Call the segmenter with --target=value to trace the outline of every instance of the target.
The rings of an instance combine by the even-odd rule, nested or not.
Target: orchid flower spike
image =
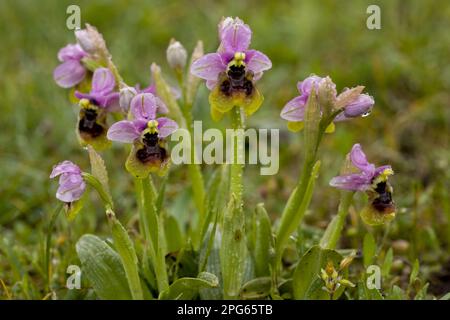
[[[73,163],[69,161],[64,161],[53,167],[50,178],[54,178],[59,176],[59,185],[58,189],[56,193],[56,198],[66,203],[71,203],[80,199],[82,196],[86,188],[86,184],[82,176],[82,172],[78,166]]]
[[[192,64],[191,71],[193,75],[206,80],[206,85],[211,91],[209,98],[212,118],[217,121],[221,119],[224,114],[236,106],[244,109],[247,115],[253,114],[262,105],[263,97],[255,86],[255,82],[260,79],[265,71],[269,70],[272,66],[270,59],[264,54],[258,51],[249,49],[252,33],[251,28],[240,19],[228,17],[222,20],[218,26],[219,32],[220,45],[216,53],[210,53],[203,56]]]
[[[334,119],[334,122],[344,121],[354,118],[368,115],[371,111],[374,105],[374,99],[367,94],[361,93],[364,87],[360,86],[350,89],[344,90],[341,94],[337,95],[336,86],[329,77],[320,77],[315,75],[311,75],[302,81],[298,82],[297,87],[300,95],[294,98],[287,103],[282,110],[280,116],[290,124],[289,128],[302,128],[301,124],[304,120],[305,108],[313,87],[320,96],[320,90],[327,90],[332,101],[329,101],[333,108],[332,112],[341,111]]]
[[[355,144],[348,156],[350,163],[358,171],[355,173],[353,172],[332,178],[330,182],[330,186],[345,190],[366,192],[369,197],[369,204],[361,213],[363,220],[370,225],[378,225],[392,220],[395,216],[395,205],[392,198],[393,187],[388,183],[388,177],[394,174],[390,165],[386,165],[377,167],[373,164],[369,163],[359,143]]]
[[[114,123],[108,131],[107,136],[109,140],[125,143],[132,143],[133,147],[127,160],[126,165],[127,170],[138,178],[146,178],[150,172],[157,172],[163,175],[167,168],[169,156],[165,144],[165,139],[178,128],[177,122],[165,117],[156,117],[157,111],[167,112],[167,108],[162,101],[150,93],[140,93],[133,98],[130,105],[131,120],[124,120]]]
[[[77,44],[69,44],[63,48],[59,50],[58,55],[58,59],[62,63],[56,67],[53,73],[53,77],[55,81],[60,87],[65,88],[70,88],[75,86],[81,82],[85,78],[87,71],[85,67],[80,60],[88,54]]]

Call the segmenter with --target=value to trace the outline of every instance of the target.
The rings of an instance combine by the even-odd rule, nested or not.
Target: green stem
[[[230,168],[230,193],[234,195],[236,201],[236,205],[242,212],[242,206],[243,202],[242,198],[243,192],[242,177],[243,173],[244,165],[238,163],[238,159],[240,154],[245,154],[244,145],[243,143],[239,144],[239,139],[235,136],[234,146],[234,150],[233,154],[234,158]],[[245,129],[245,126],[243,118],[243,111],[239,108],[235,107],[232,112],[232,126],[234,130]]]
[[[304,212],[298,215],[299,209],[303,201],[305,193],[314,163],[316,157],[316,153],[305,160],[299,182],[290,197],[284,209],[282,214],[280,226],[277,233],[276,242],[276,260],[277,266],[274,270],[278,270],[278,267],[281,261],[282,252],[291,234],[296,230],[302,219]]]
[[[142,190],[140,197],[144,213],[143,217],[144,219],[143,224],[147,231],[146,233],[150,251],[150,255],[153,265],[157,282],[159,292],[165,291],[168,287],[168,281],[165,258],[164,246],[162,242],[162,237],[161,235],[163,231],[161,227],[160,217],[158,217],[155,205],[156,197],[155,191],[150,177],[148,180],[142,179],[140,189]]]
[[[244,165],[238,163],[239,155],[245,153],[243,143],[239,143],[239,139],[237,135],[234,136],[234,157],[230,166],[230,200],[228,208],[224,214],[223,225],[223,234],[221,252],[221,262],[223,279],[224,299],[237,299],[242,284],[247,252],[245,236],[245,220],[243,208],[243,191],[242,178]],[[232,121],[232,127],[236,130],[245,128],[242,109],[236,107],[231,111]]]
[[[334,217],[328,226],[320,242],[320,247],[327,249],[335,249],[338,241],[342,233],[346,218],[348,214],[350,205],[351,205],[354,193],[355,192],[348,192],[342,191],[341,198],[337,215]]]
[[[63,204],[59,204],[52,214],[50,222],[47,231],[46,243],[45,248],[45,263],[44,268],[46,276],[47,287],[47,291],[50,291],[50,282],[51,278],[50,271],[50,256],[51,240],[53,232],[53,229],[56,222],[56,220],[63,208]]]
[[[186,93],[185,86],[183,86],[183,80],[181,77],[179,80],[180,87],[183,88],[183,104],[181,109],[182,113],[184,119],[191,138],[191,162],[188,166],[188,172],[189,178],[191,182],[192,191],[194,198],[194,202],[197,209],[199,213],[199,218],[197,231],[194,233],[200,235],[200,231],[205,219],[204,201],[205,197],[205,192],[204,181],[200,166],[196,162],[197,153],[194,134],[193,129],[193,119],[191,111],[191,107],[186,103]],[[199,247],[201,239],[199,237],[194,240],[197,248]]]
[[[114,207],[113,201],[110,195],[99,180],[96,177],[89,173],[83,171],[82,175],[84,180],[97,191],[107,210],[108,209],[113,209]]]
[[[140,280],[138,265],[138,261],[134,245],[126,230],[122,225],[119,220],[117,220],[113,211],[107,209],[106,214],[110,224],[115,248],[119,255],[124,268],[130,291],[134,300],[143,300],[144,298]]]
[[[95,189],[104,203],[106,215],[110,223],[112,235],[114,240],[115,248],[119,255],[124,269],[133,299],[138,300],[143,300],[143,295],[138,268],[138,261],[133,243],[126,230],[116,218],[113,210],[114,206],[113,200],[101,182],[96,177],[91,174],[83,172],[83,177],[86,182]]]

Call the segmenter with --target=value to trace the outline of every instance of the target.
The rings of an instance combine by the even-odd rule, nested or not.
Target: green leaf
[[[182,232],[177,220],[173,216],[169,215],[169,216],[165,217],[164,222],[165,231],[165,235],[167,246],[167,252],[175,252],[179,250],[183,247],[183,242],[184,244]]]
[[[237,297],[245,274],[245,262],[247,255],[246,241],[244,231],[244,216],[238,212],[240,210],[236,208],[236,199],[232,196],[224,216],[223,226],[224,226],[222,242],[220,250],[220,257],[222,269],[224,296],[227,297]]]
[[[219,284],[218,278],[213,274],[206,272],[201,272],[197,278],[188,278],[190,277],[181,278],[177,280],[169,286],[169,288],[161,293],[159,297],[160,300],[189,300],[194,298],[198,293],[199,289],[206,288],[216,288]]]
[[[127,232],[118,220],[114,217],[112,217],[112,234],[113,236],[115,249],[117,250],[121,259],[126,275],[130,289],[133,299],[138,300],[143,300],[143,294],[141,286],[138,268],[138,261],[134,247],[132,242]]]
[[[413,265],[413,267],[410,276],[409,282],[409,286],[412,286],[415,280],[416,280],[419,273],[419,268],[420,268],[418,259],[416,259]]]
[[[100,155],[96,152],[92,146],[88,145],[87,147],[89,155],[91,168],[91,174],[99,180],[107,194],[111,197],[109,188],[108,175],[106,167],[104,161]]]
[[[392,266],[393,260],[393,252],[392,248],[389,248],[384,259],[384,261],[382,267],[382,275],[383,277],[387,277],[389,274]]]
[[[364,276],[362,281],[358,282],[357,288],[359,301],[360,300],[382,300],[384,299],[379,290],[375,288],[371,289],[370,290],[367,286],[367,278]]]
[[[112,300],[126,300],[132,298],[127,281],[124,269],[119,255],[105,242],[96,236],[87,234],[81,237],[76,244],[76,250],[82,265],[82,275],[87,277],[93,287],[95,292],[101,299]]]
[[[280,262],[284,247],[291,234],[298,228],[308,207],[311,200],[315,184],[320,167],[320,161],[317,161],[312,168],[304,186],[300,185],[304,190],[302,198],[302,190],[300,190],[299,186],[294,189],[283,212],[280,225],[276,237],[276,262]]]
[[[265,209],[263,204],[258,204],[256,208],[255,221],[255,246],[254,250],[255,266],[255,272],[257,277],[270,276],[270,259],[271,261],[270,251],[273,250],[273,239],[270,219]]]
[[[447,293],[438,300],[450,300],[450,292]]]
[[[158,215],[160,214],[163,207],[165,196],[166,185],[167,185],[168,174],[162,178],[161,185],[157,194],[156,200],[155,203],[156,211]]]
[[[240,293],[240,297],[243,299],[263,299],[270,295],[271,289],[272,281],[270,277],[260,277],[251,280],[245,283],[242,287]]]
[[[87,197],[87,193],[85,192],[79,200],[70,203],[66,203],[64,206],[65,213],[67,217],[68,221],[73,221],[83,208]]]
[[[324,249],[316,245],[311,248],[300,260],[293,274],[293,286],[294,298],[302,300],[309,299],[326,299],[330,295],[322,289],[324,283],[320,276],[320,271],[325,268],[328,261],[332,261],[337,267],[342,259],[342,256],[334,250]]]
[[[390,293],[386,298],[386,300],[405,300],[406,296],[404,291],[399,287],[395,285],[394,285]]]
[[[222,291],[222,279],[220,258],[221,236],[220,230],[215,230],[215,225],[210,227],[205,236],[204,241],[200,250],[200,254],[199,261],[206,261],[205,271],[216,275],[219,281],[219,287],[215,288],[200,289],[200,296],[202,300],[219,300],[223,299]],[[212,244],[209,242],[212,241]]]
[[[376,245],[375,240],[372,234],[370,233],[366,233],[366,234],[363,241],[363,261],[364,265],[366,268],[373,263],[373,260],[375,256],[376,250]]]
[[[414,300],[425,300],[426,298],[429,285],[429,283],[427,283],[419,290],[414,298]]]

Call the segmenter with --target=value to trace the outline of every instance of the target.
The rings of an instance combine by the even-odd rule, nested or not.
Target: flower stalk
[[[320,241],[320,246],[325,249],[335,249],[340,238],[343,230],[346,218],[349,212],[349,208],[352,202],[353,198],[354,192],[341,192],[341,198],[337,215],[332,219]]]
[[[221,252],[221,260],[223,279],[224,299],[237,299],[242,284],[247,253],[245,234],[245,218],[243,208],[243,191],[242,178],[244,165],[239,162],[240,155],[244,155],[243,143],[239,143],[238,135],[235,133],[233,145],[234,150],[232,162],[230,165],[230,199],[227,210],[225,212],[223,220],[223,234]],[[237,130],[244,129],[244,109],[236,107],[231,111],[232,125],[232,129]]]
[[[156,277],[157,284],[159,293],[168,289],[168,279],[165,258],[165,247],[162,234],[163,230],[161,219],[158,215],[155,205],[156,198],[156,194],[152,186],[151,177],[147,180],[143,179],[139,179],[140,186],[137,188],[140,192],[139,197],[144,213],[141,217],[141,222],[145,230],[146,240],[149,246],[150,259],[152,261]]]

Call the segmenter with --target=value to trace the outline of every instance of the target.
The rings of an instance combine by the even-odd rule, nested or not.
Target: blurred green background
[[[296,83],[312,73],[331,76],[339,90],[360,84],[375,98],[376,106],[371,116],[339,124],[335,133],[326,137],[320,151],[323,164],[313,201],[306,219],[308,227],[323,229],[337,209],[339,192],[329,187],[328,182],[338,171],[346,154],[355,142],[361,143],[370,160],[377,164],[392,164],[396,174],[392,180],[398,216],[388,232],[388,245],[401,247],[396,254],[409,263],[419,257],[426,278],[432,280],[432,289],[437,294],[450,290],[450,265],[449,258],[450,236],[449,189],[450,167],[449,133],[450,113],[450,4],[447,0],[435,1],[234,1],[222,2],[193,0],[188,2],[168,1],[47,1],[1,0],[0,8],[0,277],[19,297],[40,298],[39,257],[48,220],[57,202],[54,197],[57,183],[48,180],[52,165],[67,158],[88,169],[87,153],[79,147],[75,134],[77,108],[68,102],[68,92],[54,84],[52,73],[58,62],[55,54],[66,44],[75,42],[73,32],[66,28],[66,6],[76,3],[80,6],[82,23],[90,23],[102,32],[116,64],[127,83],[147,85],[150,79],[149,65],[153,62],[160,64],[168,78],[173,78],[165,61],[165,50],[172,36],[181,41],[190,52],[198,39],[203,39],[206,53],[217,49],[217,24],[222,16],[238,16],[251,26],[253,33],[252,47],[266,53],[274,64],[258,84],[265,97],[264,105],[250,120],[249,126],[281,129],[281,162],[277,176],[259,176],[257,167],[248,167],[245,179],[248,211],[263,200],[274,221],[278,217],[296,181],[303,156],[301,134],[288,133],[279,113],[284,104],[297,94]],[[59,222],[58,239],[63,245],[57,263],[64,267],[73,259],[74,243],[83,233],[92,232],[107,235],[101,206],[93,195],[93,201],[70,226],[63,219]],[[110,172],[110,179],[119,217],[127,222],[135,207],[132,184],[123,167],[126,154],[118,144],[112,150],[104,153]],[[171,175],[167,205],[180,220],[187,223],[194,213],[192,206],[185,209],[189,193],[185,167],[175,167]],[[210,127],[206,88],[202,85],[195,108],[195,119],[204,119]],[[366,9],[372,3],[381,7],[381,30],[368,30]],[[358,248],[361,244],[352,240],[355,235],[366,230],[353,216],[345,245]]]

